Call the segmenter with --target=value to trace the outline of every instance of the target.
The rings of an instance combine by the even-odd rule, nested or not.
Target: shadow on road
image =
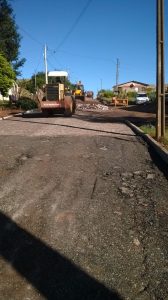
[[[149,102],[149,103],[134,105],[129,105],[128,107],[124,107],[120,108],[123,110],[130,111],[140,112],[149,113],[155,114],[157,110],[157,103],[155,102]],[[166,102],[165,105],[165,111],[167,115],[168,113],[168,102]]]
[[[70,300],[104,300],[108,299],[121,300],[122,298],[114,291],[109,290],[102,284],[92,278],[78,267],[74,265],[71,261],[64,257],[37,238],[20,227],[6,215],[1,212],[0,215],[0,255],[18,272],[34,287],[47,299]]]
[[[66,124],[55,123],[47,122],[41,122],[35,121],[29,120],[31,121],[25,121],[17,119],[8,119],[3,121],[23,122],[34,124],[45,125],[57,126],[69,128],[79,129],[88,131],[92,131],[96,132],[103,133],[111,134],[119,136],[124,136],[135,137],[135,134],[131,134],[118,132],[114,131],[109,131],[97,129],[85,127],[77,126]],[[96,118],[95,118],[91,120],[88,116],[75,116],[73,117],[84,121],[97,122],[101,122],[103,121]],[[121,122],[115,122],[118,123],[123,123],[122,119]],[[107,120],[106,122],[108,122]]]
[[[139,124],[141,124],[143,121],[144,118],[144,122],[146,118],[146,122],[156,123],[155,122],[155,115],[157,111],[157,107],[156,103],[145,103],[147,104],[133,105],[126,107],[121,107],[120,110],[122,111],[129,112],[133,114],[137,114],[137,117],[136,117]],[[166,124],[168,127],[168,102],[166,103],[165,104],[165,114],[166,112],[165,119]],[[146,114],[146,117],[147,118],[140,117],[140,115],[139,116],[139,121],[138,118],[138,114],[143,114],[141,115]],[[135,121],[133,116],[132,116],[134,122],[136,123],[136,118]],[[149,116],[147,116],[148,113]],[[145,122],[143,123],[145,124]]]
[[[117,112],[118,113],[115,113],[115,109],[111,115],[111,113],[109,114],[104,115],[101,113],[97,113],[85,115],[75,115],[74,117],[82,120],[90,122],[105,123],[125,123],[126,120],[128,120],[137,124],[141,124],[152,123],[156,120],[151,116],[135,116],[131,114],[124,115]]]
[[[136,105],[137,104],[133,105],[130,105],[126,107],[122,107],[121,109],[123,110],[130,111],[139,112],[150,113],[155,114],[156,112],[157,106],[156,108],[156,103],[151,102],[149,103],[140,104]]]
[[[77,113],[73,115],[73,118],[76,118],[85,121],[91,122],[108,123],[108,122],[113,123],[122,123],[126,120],[128,120],[137,124],[142,124],[151,123],[155,122],[155,116],[149,113],[139,111],[131,107],[126,108],[120,107],[119,108],[111,110],[105,113],[102,111],[95,111],[97,110],[87,111],[77,111]],[[37,112],[27,113],[22,115],[23,118],[27,119],[32,118],[30,119],[37,118],[46,118],[46,115],[39,111]],[[56,114],[52,116],[47,116],[50,118],[59,118],[64,116],[57,114]]]
[[[154,163],[158,168],[164,175],[167,179],[168,181],[168,164],[165,163],[167,162],[164,162],[154,149],[153,147],[149,145],[148,148],[148,150],[152,160]]]

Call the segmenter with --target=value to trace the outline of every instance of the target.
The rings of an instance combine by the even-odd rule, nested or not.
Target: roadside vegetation
[[[11,86],[15,78],[15,74],[13,69],[11,65],[7,60],[4,55],[0,53],[0,91],[2,95],[3,96],[7,95],[8,91],[8,90]]]
[[[6,109],[6,108],[10,108],[11,106],[9,101],[3,100],[1,101],[0,102],[0,111]]]
[[[16,103],[16,107],[21,109],[22,110],[27,111],[25,110],[30,110],[38,108],[38,106],[36,102],[37,101],[35,101],[32,99],[24,98],[19,99]]]
[[[0,33],[0,99],[4,99],[4,97],[8,96],[9,89],[11,88],[16,80],[16,77],[21,74],[20,71],[20,67],[22,67],[26,59],[20,57],[20,53],[19,51],[21,39],[17,26],[15,22],[15,18],[12,7],[7,0],[0,0],[0,28],[1,26]],[[2,101],[2,107],[6,106],[6,102]]]
[[[145,134],[149,134],[151,137],[155,139],[156,135],[156,133],[155,126],[154,126],[150,124],[146,125],[144,125],[140,126],[140,128]],[[168,127],[167,125],[165,132],[165,138],[162,138],[160,141],[160,142],[168,151]]]
[[[9,115],[12,115],[21,112],[38,108],[38,103],[34,100],[29,98],[23,97],[16,101],[16,103],[12,103],[9,101],[4,101],[6,100],[0,101],[0,118],[5,117]]]
[[[117,94],[111,90],[107,90],[101,89],[103,90],[98,91],[97,98],[99,101],[107,105],[111,103],[112,96],[113,97],[117,97],[122,99],[127,98],[128,98],[128,101],[129,105],[135,105],[136,103],[135,104],[137,94],[138,93],[134,91],[124,92],[120,92],[119,95],[115,95]],[[148,88],[146,92],[151,102],[155,102],[156,100],[156,93],[152,88]]]
[[[24,96],[22,94],[25,90],[29,92],[30,94],[34,94],[35,93],[37,89],[42,89],[45,84],[45,73],[43,71],[39,71],[37,74],[33,74],[31,78],[29,79],[23,79],[17,80],[17,82],[20,88],[20,96]],[[67,78],[65,84],[65,85],[72,89],[74,88],[74,86]]]
[[[156,91],[152,88],[148,88],[146,92],[150,100],[150,104],[142,107],[141,105],[140,108],[141,108],[139,111],[145,112],[146,110],[148,113],[148,109],[153,112],[153,109],[155,112],[156,106]],[[110,105],[111,103],[112,97],[115,97],[116,95],[115,93],[110,90],[100,90],[97,95],[97,99],[101,102],[106,105]],[[118,97],[124,99],[124,98],[128,98],[128,101],[129,105],[135,105],[135,101],[137,93],[134,91],[132,92],[123,92],[118,95]],[[149,124],[145,125],[141,125],[140,128],[144,133],[148,134],[153,138],[155,139],[156,134],[155,130],[155,126],[152,125],[154,124]],[[160,140],[160,142],[167,150],[168,148],[168,126],[166,127],[165,138]]]
[[[106,90],[102,89],[103,90],[98,91],[97,98],[99,101],[103,103],[108,105],[109,104],[111,103],[111,100],[113,96],[114,98],[115,94],[114,92],[110,90]]]
[[[20,47],[21,37],[18,31],[18,28],[15,21],[15,16],[14,16],[12,7],[7,0],[0,0],[0,17],[1,23],[0,21],[1,26],[0,35],[0,42],[1,40],[0,47],[0,53],[5,57],[7,61],[11,66],[15,74],[15,76],[20,75],[20,67],[22,67],[25,62],[25,58],[20,58],[20,53],[19,51]]]

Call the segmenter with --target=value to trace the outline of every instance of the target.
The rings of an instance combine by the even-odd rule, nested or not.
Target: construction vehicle
[[[85,95],[87,98],[92,98],[93,100],[94,95],[93,91],[87,91],[86,90]]]
[[[71,92],[66,85],[66,78],[68,77],[68,73],[65,71],[51,71],[49,72],[48,73],[48,79],[46,84],[44,85],[42,90],[38,90],[37,93],[37,97],[41,111],[45,114],[49,115],[58,114],[63,114],[64,116],[71,117],[75,112],[76,106],[76,102]]]
[[[73,94],[75,99],[80,99],[84,101],[85,99],[84,85],[80,82],[82,81],[80,81],[76,84],[74,84]]]

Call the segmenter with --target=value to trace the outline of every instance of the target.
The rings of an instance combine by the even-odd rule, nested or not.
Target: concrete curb
[[[167,165],[168,163],[168,151],[159,143],[152,138],[149,134],[145,134],[142,130],[135,125],[133,124],[129,121],[125,121],[125,122],[133,131],[139,135],[149,144],[154,148],[157,153],[162,159]]]
[[[2,117],[3,120],[13,117],[12,115],[7,115],[9,116]]]
[[[4,117],[0,117],[0,121],[10,118],[14,117],[15,116],[20,116],[21,114],[22,113],[17,113],[13,115],[9,115]]]
[[[0,121],[13,117],[13,115],[7,115],[9,116],[0,117]]]

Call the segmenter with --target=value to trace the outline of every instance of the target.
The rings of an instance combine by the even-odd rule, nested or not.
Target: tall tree
[[[15,78],[15,74],[11,66],[11,65],[1,53],[0,55],[0,91],[3,96],[6,96],[10,87],[12,86],[13,81]]]
[[[11,6],[8,2],[7,0],[0,0],[0,52],[3,53],[7,60],[8,61],[12,64],[15,71],[16,75],[20,74],[19,69],[24,63],[25,62],[25,58],[21,59],[19,57],[19,52],[21,37],[19,33],[18,34],[18,29],[16,24],[15,22],[15,18],[13,14],[13,10]]]

